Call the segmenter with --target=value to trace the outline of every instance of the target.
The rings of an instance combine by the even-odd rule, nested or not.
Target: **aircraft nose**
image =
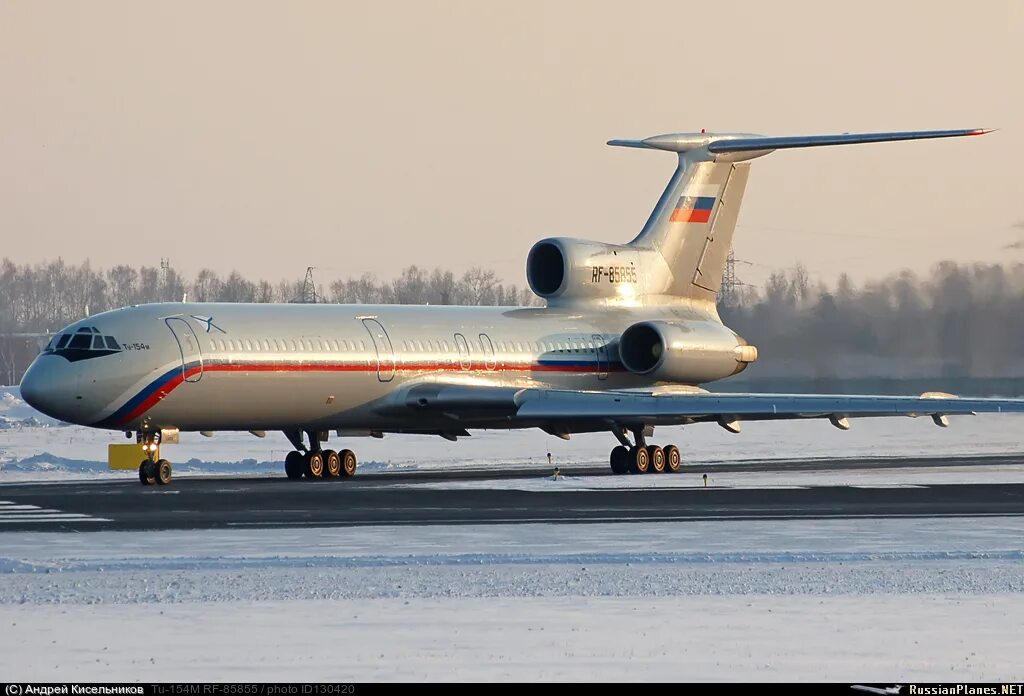
[[[61,357],[50,355],[42,355],[37,357],[23,376],[20,386],[21,397],[32,407],[50,417],[69,422],[75,422],[76,402],[82,398],[77,393],[77,378],[68,362]]]

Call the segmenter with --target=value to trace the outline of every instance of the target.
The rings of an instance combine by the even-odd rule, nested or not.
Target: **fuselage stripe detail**
[[[337,362],[255,362],[251,363],[211,359],[201,365],[197,362],[191,363],[183,370],[179,364],[153,381],[109,416],[94,424],[94,427],[116,428],[136,420],[167,396],[183,382],[202,373],[211,372],[360,372],[377,373],[378,365],[374,362],[345,363]],[[390,371],[393,367],[396,372],[435,372],[442,371],[454,373],[537,372],[587,373],[624,372],[624,366],[617,361],[571,360],[542,360],[537,362],[496,364],[492,366],[475,361],[471,366],[462,367],[456,362],[397,362],[385,361],[380,365],[381,370]]]

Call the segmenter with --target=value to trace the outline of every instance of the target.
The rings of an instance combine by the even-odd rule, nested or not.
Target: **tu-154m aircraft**
[[[872,416],[928,416],[942,426],[951,414],[1024,411],[1024,400],[959,398],[940,393],[906,396],[710,393],[700,386],[741,372],[757,359],[756,347],[721,323],[716,302],[752,159],[783,149],[981,135],[986,129],[773,137],[735,133],[683,133],[610,141],[610,145],[672,152],[679,158],[677,167],[641,232],[626,245],[560,237],[537,241],[527,256],[529,287],[547,303],[542,307],[367,306],[357,305],[174,303],[147,304],[101,313],[67,326],[38,356],[20,383],[23,399],[42,412],[68,422],[132,433],[141,447],[138,469],[142,484],[168,484],[172,465],[157,454],[159,441],[175,439],[180,431],[282,431],[294,447],[283,464],[289,479],[353,476],[358,462],[352,450],[326,448],[331,431],[340,439],[396,433],[434,434],[454,440],[474,429],[539,428],[560,438],[583,432],[608,432],[617,443],[609,454],[614,474],[678,471],[683,457],[677,445],[651,443],[655,426],[712,422],[738,433],[743,420],[822,418],[845,430],[850,418]]]

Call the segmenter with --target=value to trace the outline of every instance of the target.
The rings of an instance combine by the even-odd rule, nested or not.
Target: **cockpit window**
[[[121,348],[115,337],[101,334],[97,327],[80,327],[73,333],[64,333],[54,337],[43,351],[64,357],[70,361],[77,361],[96,357],[100,357],[120,352]]]
[[[90,334],[76,333],[69,343],[68,348],[73,349],[89,349],[92,341],[92,337]]]

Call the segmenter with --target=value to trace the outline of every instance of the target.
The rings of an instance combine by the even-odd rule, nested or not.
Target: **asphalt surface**
[[[640,477],[624,478],[622,487],[564,491],[564,483],[547,479],[548,470],[474,471],[395,473],[365,473],[347,480],[291,481],[282,478],[178,478],[167,487],[143,487],[135,477],[112,481],[0,484],[0,531],[66,531],[196,529],[255,527],[290,527],[552,522],[564,523],[738,519],[925,517],[993,515],[1024,515],[1024,484],[977,484],[852,487],[839,486],[646,488]],[[772,471],[780,473],[779,485],[785,485],[785,471],[1019,464],[1021,459],[1006,456],[928,459],[819,462],[768,462],[710,467],[701,471]],[[501,479],[532,479],[540,482],[539,490],[522,491],[502,487]],[[612,476],[605,470],[573,470],[569,476]],[[696,470],[682,473],[645,476],[688,476],[690,482],[700,482]],[[496,480],[494,488],[479,485],[481,480]],[[476,481],[473,488],[458,488],[465,481]]]

